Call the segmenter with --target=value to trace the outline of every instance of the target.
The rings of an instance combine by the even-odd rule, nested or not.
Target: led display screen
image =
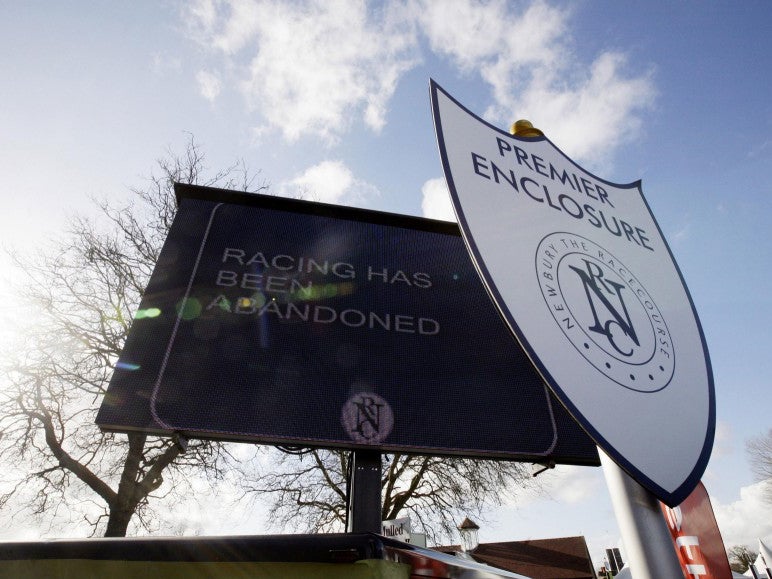
[[[501,320],[473,266],[455,224],[377,212],[177,184],[179,209],[138,311],[96,421],[104,430],[139,430],[199,437],[283,444],[490,457],[597,465],[595,445],[549,392],[524,353]]]

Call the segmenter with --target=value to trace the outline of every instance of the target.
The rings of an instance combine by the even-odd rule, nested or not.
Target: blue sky
[[[644,192],[681,268],[701,318],[713,362],[717,396],[717,440],[705,478],[727,545],[772,537],[772,510],[761,503],[744,450],[744,440],[769,430],[772,307],[768,298],[772,245],[766,240],[772,208],[772,189],[768,177],[772,162],[772,38],[772,7],[764,1],[622,3],[611,1],[533,2],[332,2],[214,1],[5,3],[0,8],[0,155],[4,208],[0,216],[0,242],[22,249],[38,246],[65,226],[65,215],[90,210],[89,196],[121,201],[168,149],[180,151],[191,133],[202,146],[213,170],[241,158],[280,194],[306,193],[319,200],[394,212],[451,219],[429,108],[428,83],[431,76],[469,108],[504,129],[517,118],[528,118],[580,164],[609,180],[624,183],[642,179]],[[482,542],[586,534],[595,559],[603,548],[618,545],[619,537],[600,469],[560,468],[543,476],[552,498],[524,497],[520,507],[496,510],[480,533]],[[5,295],[0,313],[6,319],[13,313],[13,297]],[[188,523],[214,533],[213,523]]]

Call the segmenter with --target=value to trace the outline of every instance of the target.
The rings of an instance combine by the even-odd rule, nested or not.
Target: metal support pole
[[[684,575],[675,550],[673,541],[656,497],[641,486],[599,449],[602,467],[625,548],[633,579],[683,579]]]
[[[348,519],[348,532],[372,532],[380,534],[382,529],[381,512],[381,455],[379,451],[365,450],[355,450],[352,454],[352,472],[349,492]]]

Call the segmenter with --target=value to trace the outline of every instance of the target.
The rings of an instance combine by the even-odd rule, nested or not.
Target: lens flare
[[[182,319],[187,321],[195,319],[200,316],[202,309],[202,304],[197,298],[187,298],[178,303],[176,309],[177,309],[177,313]]]
[[[140,365],[128,362],[118,361],[116,364],[116,369],[124,370],[129,371],[134,371],[140,369]]]
[[[161,310],[158,308],[148,308],[146,309],[139,309],[135,315],[135,319],[154,318],[158,317],[161,313]]]

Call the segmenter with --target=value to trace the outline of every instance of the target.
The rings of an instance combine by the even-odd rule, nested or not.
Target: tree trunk
[[[125,537],[127,533],[128,525],[134,513],[134,509],[127,509],[111,508],[108,521],[104,537]]]
[[[137,498],[137,490],[139,474],[139,466],[143,456],[143,450],[147,435],[143,433],[128,433],[129,446],[116,496],[109,504],[109,518],[104,537],[122,537],[126,535],[129,522],[135,511],[138,503]]]
[[[162,472],[177,458],[182,450],[178,444],[168,444],[163,452],[152,460],[152,466],[144,473],[139,465],[146,459],[145,452],[146,434],[137,432],[128,433],[129,449],[124,464],[118,491],[113,500],[109,502],[109,518],[104,537],[118,537],[126,535],[129,522],[136,512],[138,507],[145,501],[151,493],[159,488],[163,482]]]

